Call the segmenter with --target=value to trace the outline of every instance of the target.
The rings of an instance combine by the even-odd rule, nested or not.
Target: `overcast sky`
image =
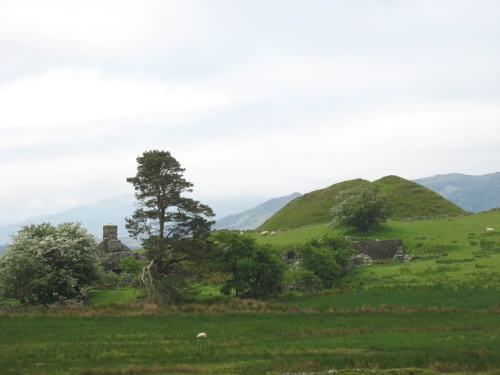
[[[134,192],[125,179],[136,174],[136,158],[145,151],[154,149],[170,151],[186,170],[185,177],[194,184],[194,195],[204,203],[223,197],[260,197],[264,199],[320,189],[345,180],[363,178],[372,181],[390,174],[413,179],[454,172],[475,175],[500,172],[500,1],[496,0],[239,0],[146,0],[60,0],[0,0],[0,224],[14,223],[29,217],[61,211],[75,206]]]

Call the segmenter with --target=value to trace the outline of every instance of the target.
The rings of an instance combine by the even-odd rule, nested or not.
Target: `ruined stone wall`
[[[119,272],[120,269],[119,264],[122,258],[134,256],[134,253],[118,239],[117,226],[111,224],[103,225],[103,239],[98,245],[100,252],[100,260],[105,269]]]
[[[358,253],[367,255],[373,259],[384,259],[393,258],[398,251],[402,251],[403,247],[403,241],[399,239],[397,240],[380,240],[358,241],[353,241],[352,244],[353,247]]]

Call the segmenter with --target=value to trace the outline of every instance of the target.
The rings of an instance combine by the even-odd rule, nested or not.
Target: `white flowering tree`
[[[342,191],[337,197],[334,206],[331,208],[330,213],[332,219],[331,226],[338,228],[346,228],[350,227],[357,228],[361,233],[366,234],[377,224],[385,222],[390,216],[392,210],[392,206],[389,197],[380,191],[374,186],[368,183],[362,186]]]
[[[59,297],[71,298],[77,296],[83,286],[90,284],[97,280],[101,271],[96,240],[91,234],[78,223],[65,223],[55,226],[47,223],[36,225],[25,226],[13,237],[13,241],[0,258],[0,292],[4,297],[17,299],[22,303],[40,303],[44,304],[52,302]]]

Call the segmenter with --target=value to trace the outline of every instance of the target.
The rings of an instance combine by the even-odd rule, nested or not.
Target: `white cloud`
[[[391,173],[410,179],[452,172],[476,174],[495,172],[500,164],[498,151],[500,108],[499,75],[500,2],[487,0],[361,1],[276,1],[144,1],[0,0],[0,177],[8,183],[0,184],[0,220],[61,210],[77,202],[84,203],[124,193],[131,188],[124,180],[135,173],[135,158],[146,149],[168,149],[186,169],[187,178],[195,184],[195,193],[206,196],[242,195],[277,196],[297,191],[306,192],[351,178],[376,179]]]
[[[64,0],[48,0],[44,1],[30,0],[12,1],[2,0],[1,5],[4,16],[0,16],[1,22],[0,30],[2,35],[0,41],[35,46],[45,48],[50,52],[60,48],[82,55],[90,52],[104,55],[117,54],[122,57],[134,50],[160,42],[165,46],[177,43],[180,37],[185,37],[191,33],[190,25],[197,20],[197,7],[182,2],[163,0],[150,0],[143,2],[124,0],[117,1],[109,0],[104,1],[88,0],[84,1]]]
[[[135,117],[154,114],[169,114],[225,105],[231,100],[226,93],[192,83],[177,83],[149,81],[132,77],[112,78],[103,76],[96,70],[83,70],[63,69],[49,72],[38,77],[15,81],[0,87],[0,101],[4,106],[0,116],[0,128],[7,128],[46,126],[69,126],[73,124],[117,118]]]

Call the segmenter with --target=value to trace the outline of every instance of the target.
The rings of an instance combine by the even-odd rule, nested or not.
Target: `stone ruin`
[[[378,240],[356,241],[352,241],[352,246],[359,254],[363,254],[368,256],[373,259],[387,259],[394,258],[398,252],[402,252],[403,248],[403,241],[399,239],[397,240]]]
[[[378,240],[356,241],[352,241],[352,247],[359,253],[355,255],[351,259],[355,265],[366,264],[371,264],[373,259],[396,259],[405,262],[409,262],[412,258],[412,256],[404,253],[403,241],[399,239],[397,240]]]
[[[355,241],[351,241],[351,247],[357,252],[351,258],[351,264],[347,266],[349,267],[365,264],[371,264],[374,259],[396,259],[405,262],[410,261],[412,257],[404,253],[403,242],[400,238],[395,240],[375,240]],[[298,263],[301,260],[297,258],[296,250],[292,248],[282,254],[282,260],[291,265]]]
[[[118,239],[118,230],[117,225],[109,224],[103,225],[103,239],[98,245],[100,252],[101,263],[105,269],[118,273],[120,272],[120,261],[124,258],[134,256],[138,258],[138,254],[133,252]]]

